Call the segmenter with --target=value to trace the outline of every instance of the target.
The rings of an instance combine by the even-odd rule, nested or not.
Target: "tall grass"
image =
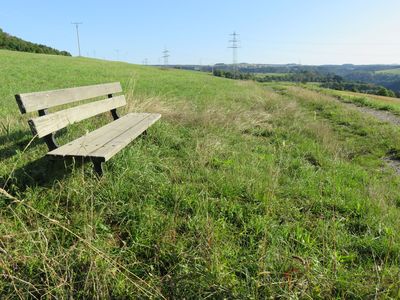
[[[328,96],[301,88],[275,84],[268,88],[251,82],[240,82],[217,78],[200,73],[158,69],[84,59],[46,57],[0,52],[6,70],[17,68],[24,74],[18,82],[13,71],[3,78],[0,87],[3,123],[0,136],[0,188],[0,295],[4,298],[236,298],[376,298],[399,297],[399,212],[400,198],[399,177],[381,158],[399,149],[398,129],[349,109]],[[54,162],[43,158],[47,148],[36,139],[24,150],[32,138],[24,118],[19,116],[11,95],[17,92],[114,81],[122,82],[129,103],[124,112],[139,111],[161,112],[164,118],[149,130],[148,135],[137,140],[107,163],[104,178],[96,179],[90,165],[72,161]],[[110,120],[108,115],[71,127],[58,138],[63,143]]]

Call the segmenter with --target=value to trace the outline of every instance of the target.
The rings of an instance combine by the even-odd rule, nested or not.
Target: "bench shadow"
[[[63,180],[71,176],[74,169],[82,167],[86,162],[82,160],[64,159],[57,159],[47,156],[43,156],[42,158],[32,161],[25,165],[15,170],[13,174],[9,180],[5,179],[3,183],[0,178],[0,185],[4,187],[5,183],[8,186],[12,185],[20,191],[24,192],[27,188],[36,186],[45,187],[52,187],[55,182]]]
[[[0,136],[0,145],[3,145],[7,143],[12,142],[13,143],[5,147],[0,150],[0,160],[4,160],[9,158],[15,155],[18,150],[22,151],[30,141],[33,138],[27,132],[22,130],[18,130],[10,134]],[[30,145],[33,146],[37,145],[40,141],[36,140]]]
[[[26,191],[30,187],[38,186],[43,187],[52,187],[56,181],[64,180],[71,176],[74,170],[82,168],[89,160],[67,158],[63,159],[46,156],[41,157],[41,158],[31,161],[20,167],[14,170],[9,179],[7,175],[0,176],[0,187],[16,189],[22,192]],[[7,145],[0,149],[0,162],[1,162],[16,155],[18,151],[23,151],[32,139],[31,131],[17,130],[0,136],[0,145]],[[31,149],[45,143],[42,139],[36,137],[28,147]],[[56,138],[61,137],[67,133],[67,129],[66,128],[59,130],[56,134]],[[26,152],[24,155],[28,155]]]
[[[0,136],[0,146],[11,142],[11,144],[5,147],[0,150],[0,160],[4,160],[9,158],[15,155],[18,150],[21,151],[28,145],[32,138],[31,131],[18,130],[11,133]],[[40,144],[44,143],[42,139],[36,138],[29,147],[34,147]],[[67,131],[63,129],[57,132],[56,137],[62,137]]]
[[[40,158],[29,162],[15,170],[10,178],[6,175],[0,177],[0,187],[11,188],[11,187],[16,188],[20,191],[24,191],[28,188],[34,186],[49,187],[53,186],[55,182],[68,178],[75,168],[81,168],[85,162],[78,159],[77,160],[69,159],[58,159],[48,156],[44,156]],[[0,136],[0,145],[4,144],[7,146],[0,148],[0,163],[16,155],[18,151],[23,151],[32,139],[32,136],[29,131],[19,130]],[[44,143],[42,139],[37,138],[30,144],[29,149],[34,148]],[[61,136],[67,131],[63,130],[56,135]],[[26,152],[24,155],[28,155]]]

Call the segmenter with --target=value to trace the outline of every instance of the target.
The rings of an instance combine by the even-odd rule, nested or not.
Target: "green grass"
[[[387,74],[396,75],[400,75],[400,68],[393,68],[395,69],[384,70],[375,72],[375,73],[380,74]]]
[[[400,181],[394,170],[386,166],[382,158],[400,153],[400,134],[397,128],[348,109],[331,96],[291,85],[272,84],[264,85],[218,78],[204,73],[161,69],[80,58],[57,57],[0,51],[0,118],[0,186],[22,202],[0,195],[0,297],[30,298],[44,296],[58,298],[241,298],[395,298],[400,296],[399,264],[400,242]],[[138,139],[106,164],[105,176],[99,180],[93,174],[90,164],[54,162],[43,158],[47,148],[36,139],[24,150],[32,138],[25,117],[20,116],[12,94],[106,82],[121,81],[129,102],[126,111],[157,111],[163,114],[163,119],[151,128],[146,137]],[[65,142],[110,120],[109,115],[80,123],[61,133],[59,140]]]

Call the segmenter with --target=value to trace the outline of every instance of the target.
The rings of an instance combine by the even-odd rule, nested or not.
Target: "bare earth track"
[[[359,111],[370,115],[375,117],[381,121],[390,123],[394,125],[400,125],[400,117],[388,111],[378,110],[373,109],[371,108],[360,106],[350,103],[346,103],[342,102],[350,107],[354,108]]]
[[[373,109],[368,107],[358,106],[354,104],[345,102],[338,100],[339,101],[347,106],[357,110],[363,113],[365,113],[374,117],[381,121],[389,123],[399,127],[400,124],[400,117],[388,111],[378,110]],[[400,160],[396,158],[390,156],[385,158],[384,157],[384,161],[400,175]]]

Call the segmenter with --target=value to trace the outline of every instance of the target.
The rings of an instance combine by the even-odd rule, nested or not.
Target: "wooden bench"
[[[20,94],[15,96],[17,103],[22,114],[38,110],[39,116],[28,121],[33,134],[43,139],[49,148],[47,155],[62,158],[71,157],[89,159],[93,162],[95,171],[101,176],[103,172],[102,163],[108,160],[146,130],[160,118],[161,114],[139,113],[130,113],[122,117],[117,114],[117,108],[127,104],[124,95],[114,95],[123,91],[119,82],[112,83],[64,89],[41,92]],[[72,124],[105,112],[110,111],[114,121],[75,140],[61,146],[58,145],[55,139],[55,132]],[[102,96],[107,96],[106,99],[87,103],[51,113],[47,109],[53,107],[88,99],[96,98]]]

